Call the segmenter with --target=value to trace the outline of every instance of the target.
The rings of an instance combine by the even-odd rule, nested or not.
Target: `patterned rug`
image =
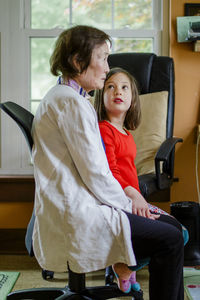
[[[184,287],[187,295],[190,300],[199,300],[200,298],[200,270],[192,267],[191,268],[187,267],[185,267],[184,270]]]
[[[6,300],[6,298],[9,293],[12,289],[16,281],[19,276],[20,273],[18,272],[14,272],[0,271],[0,299],[2,300]]]

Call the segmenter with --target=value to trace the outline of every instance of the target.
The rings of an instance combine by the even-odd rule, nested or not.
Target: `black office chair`
[[[126,294],[120,291],[116,283],[113,282],[113,277],[109,273],[109,278],[106,278],[106,283],[104,286],[86,287],[85,284],[85,274],[81,274],[72,272],[68,266],[68,286],[63,288],[43,288],[31,289],[15,291],[11,292],[7,297],[8,300],[26,299],[43,300],[52,300],[73,299],[80,300],[78,299],[92,300],[96,300],[111,299],[111,298],[131,296],[133,300],[143,300],[143,294],[141,290],[137,292],[132,290],[130,293]],[[30,150],[32,150],[33,142],[32,138],[31,133],[32,124],[34,116],[28,111],[15,103],[11,102],[0,103],[0,108],[10,116],[18,125],[22,131],[25,137]],[[29,254],[34,255],[32,247],[32,236],[34,221],[35,217],[33,212],[30,222],[27,229],[26,240],[26,246]],[[49,271],[43,270],[45,274],[49,272],[52,277],[54,272]]]
[[[174,66],[173,59],[169,57],[160,56],[150,53],[119,53],[115,54],[111,54],[108,59],[109,65],[111,67],[120,67],[130,72],[136,79],[139,85],[140,94],[145,94],[163,91],[168,91],[168,105],[167,114],[166,135],[166,139],[160,146],[155,157],[155,173],[144,174],[139,177],[140,191],[148,202],[153,202],[170,201],[170,188],[174,181],[178,181],[178,178],[174,178],[174,162],[175,146],[177,142],[182,142],[182,139],[173,137],[174,115],[174,103],[175,99],[174,88]]]
[[[175,100],[174,87],[174,66],[173,59],[169,57],[158,56],[151,53],[117,53],[109,55],[108,60],[110,68],[116,67],[120,67],[126,70],[132,74],[136,80],[138,84],[140,94],[145,94],[163,91],[168,91],[167,119],[166,130],[166,139],[160,146],[155,156],[155,172],[138,176],[141,193],[148,202],[157,202],[170,201],[170,188],[174,181],[178,181],[178,178],[174,178],[174,165],[175,145],[179,142],[184,141],[180,138],[173,137],[174,115],[174,104]],[[106,269],[106,280],[108,281],[113,278],[113,272],[111,266]],[[148,259],[144,260],[144,264],[148,263]]]

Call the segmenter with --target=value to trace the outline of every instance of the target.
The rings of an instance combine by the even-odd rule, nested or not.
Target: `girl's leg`
[[[129,293],[131,289],[131,283],[129,281],[130,275],[131,277],[132,272],[128,267],[126,264],[122,263],[117,263],[112,266],[115,275],[117,279],[117,282],[119,289],[125,293]]]
[[[150,296],[150,300],[184,300],[183,279],[183,260],[184,252],[182,232],[180,224],[175,219],[168,216],[161,215],[158,220],[152,220],[135,215],[126,213],[129,219],[131,227],[132,241],[134,251],[137,259],[148,257],[150,257],[149,269],[150,275],[149,281],[150,285],[149,292]]]
[[[126,293],[129,293],[132,288],[134,291],[138,291],[141,289],[140,285],[136,280],[136,272],[129,269],[127,265],[123,263],[117,263],[112,266],[112,267],[116,277],[119,289]]]
[[[133,271],[131,274],[130,278],[129,279],[129,280],[131,284],[131,288],[135,291],[139,291],[141,288],[139,283],[137,282],[136,277],[136,271]]]

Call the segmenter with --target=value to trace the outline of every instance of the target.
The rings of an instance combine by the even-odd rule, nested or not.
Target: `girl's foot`
[[[119,263],[112,266],[114,273],[117,279],[117,283],[120,290],[125,293],[129,293],[131,289],[131,284],[129,280],[129,278],[132,272],[128,269],[128,267],[124,264]]]
[[[131,288],[135,291],[139,291],[141,289],[140,285],[136,280],[136,272],[134,272],[136,271],[132,272],[131,277],[130,275],[129,281],[131,284]]]

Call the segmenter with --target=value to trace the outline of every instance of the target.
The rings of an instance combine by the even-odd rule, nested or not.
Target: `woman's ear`
[[[79,74],[81,73],[81,71],[80,62],[79,64],[77,57],[78,59],[78,54],[75,54],[72,59],[73,65],[74,65],[76,69]]]

